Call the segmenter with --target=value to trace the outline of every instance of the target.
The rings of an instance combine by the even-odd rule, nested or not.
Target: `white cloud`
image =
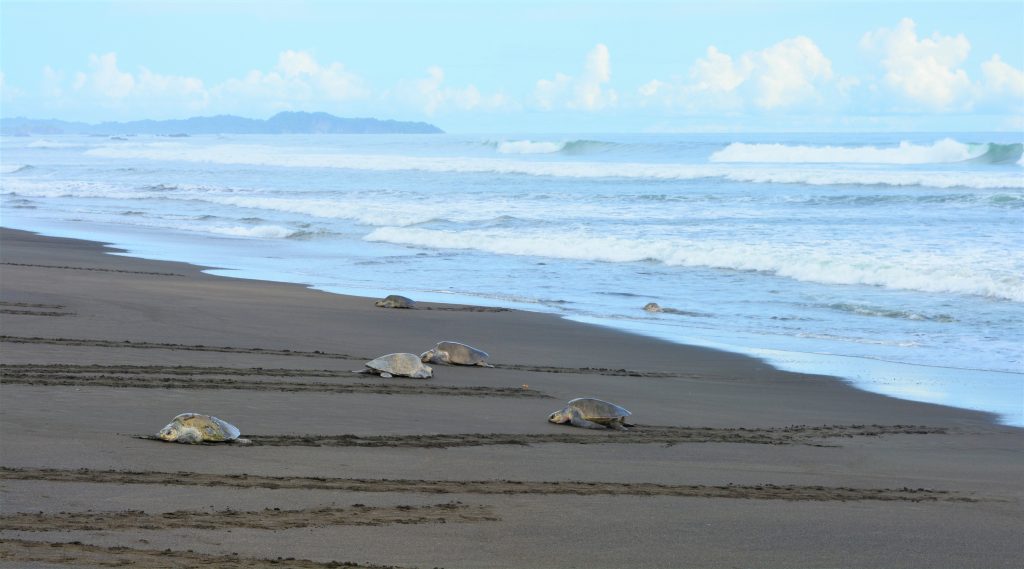
[[[56,99],[63,95],[63,86],[62,88],[63,79],[62,74],[47,65],[43,67],[42,93],[44,97]]]
[[[90,72],[78,72],[75,77],[74,87],[75,91],[87,90],[98,96],[113,99],[121,99],[130,95],[135,86],[135,79],[131,73],[122,72],[117,65],[117,55],[112,52],[98,56],[92,53],[89,57]]]
[[[737,110],[750,105],[766,110],[774,110],[820,99],[819,89],[833,79],[831,63],[810,38],[799,36],[781,41],[762,50],[747,52],[737,58],[720,51],[714,46],[708,46],[705,58],[698,58],[690,69],[688,79],[667,82],[656,79],[641,86],[638,92],[642,104],[654,101],[696,112],[711,110]]]
[[[432,115],[440,110],[451,108],[462,110],[491,110],[515,107],[514,103],[505,95],[500,92],[489,95],[482,94],[476,86],[472,84],[462,87],[445,86],[445,72],[440,66],[432,66],[427,69],[427,76],[411,82],[407,81],[400,83],[396,89],[398,97],[417,107],[422,108],[427,115]]]
[[[1024,72],[1002,61],[999,55],[993,55],[991,59],[982,64],[982,72],[984,79],[984,92],[990,96],[1007,96],[1015,98],[1019,104],[1024,97]]]
[[[749,58],[743,58],[739,65],[734,64],[732,57],[717,50],[716,46],[710,45],[707,50],[707,59],[697,59],[691,70],[690,75],[694,82],[691,87],[696,91],[730,92],[734,90],[750,77],[752,64]]]
[[[575,85],[575,96],[569,103],[571,107],[589,110],[596,110],[614,104],[617,98],[615,91],[611,90],[604,90],[603,86],[611,80],[611,66],[609,49],[603,44],[598,44],[587,56],[583,74]]]
[[[552,80],[544,79],[538,80],[535,86],[533,97],[535,104],[542,109],[549,110],[563,106],[570,109],[593,111],[613,106],[618,102],[618,95],[616,91],[606,87],[611,79],[611,67],[610,52],[605,44],[597,44],[586,56],[582,73],[577,78],[558,72]]]
[[[744,56],[743,67],[750,69],[757,86],[755,104],[763,109],[771,109],[788,106],[818,97],[815,82],[832,79],[831,64],[812,40],[803,36],[782,41],[764,50]]]
[[[0,70],[0,100],[7,101],[12,101],[22,96],[22,91],[13,86],[6,80],[6,76],[4,72]]]
[[[42,93],[52,106],[64,108],[98,106],[113,107],[122,111],[177,116],[184,112],[212,111],[242,113],[260,113],[283,108],[318,107],[370,97],[370,92],[360,77],[349,71],[340,63],[321,64],[308,52],[288,50],[280,54],[274,67],[266,71],[253,70],[239,78],[231,78],[208,88],[200,78],[160,74],[142,66],[135,73],[119,69],[117,53],[89,56],[88,70],[72,73],[69,90],[63,73],[47,66],[43,70]]]
[[[551,110],[564,98],[572,83],[572,78],[561,73],[556,73],[555,78],[551,80],[542,79],[537,81],[534,93],[534,98],[538,106],[545,110]]]
[[[662,91],[668,87],[666,83],[656,79],[642,85],[638,89],[638,93],[645,98],[651,98],[656,96]]]
[[[157,74],[142,66],[137,74],[121,70],[118,65],[116,53],[111,52],[101,55],[89,55],[89,70],[76,72],[71,87],[82,99],[83,103],[123,107],[127,106],[152,107],[158,104],[170,104],[183,106],[193,111],[206,105],[207,94],[202,81],[197,78]],[[43,94],[52,99],[58,100],[64,98],[63,75],[46,65],[43,70]]]
[[[211,89],[211,96],[216,100],[229,100],[239,97],[247,98],[249,103],[263,104],[276,108],[290,108],[308,103],[323,102],[336,103],[369,97],[370,91],[359,76],[347,70],[341,63],[336,62],[322,66],[310,53],[289,50],[279,54],[277,64],[269,71],[253,70],[240,78],[230,78]]]
[[[860,42],[863,49],[882,54],[882,66],[885,70],[885,83],[893,90],[910,100],[925,105],[933,110],[947,110],[960,106],[969,106],[972,86],[967,74],[960,66],[966,59],[970,51],[970,43],[964,35],[943,36],[936,32],[929,38],[918,38],[915,21],[905,18],[900,21],[895,29],[882,28],[865,34]]]

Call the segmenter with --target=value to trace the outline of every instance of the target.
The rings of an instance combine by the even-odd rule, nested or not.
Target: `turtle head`
[[[160,431],[157,436],[164,441],[191,444],[197,444],[204,441],[203,433],[198,429],[192,426],[170,425]]]
[[[548,421],[553,423],[557,423],[561,424],[570,422],[571,418],[567,408],[565,408],[554,412],[550,414]]]
[[[157,433],[157,437],[163,441],[172,442],[176,442],[181,434],[181,426],[175,422],[166,426]]]
[[[157,433],[157,438],[167,442],[173,442],[191,444],[196,444],[202,442],[204,438],[203,434],[196,425],[176,421],[167,425]]]
[[[441,350],[436,347],[423,353],[420,357],[422,362],[426,363],[445,364],[450,364],[450,355],[447,351]]]

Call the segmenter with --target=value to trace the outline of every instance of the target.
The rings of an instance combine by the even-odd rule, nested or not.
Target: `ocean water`
[[[1024,426],[1024,137],[1013,133],[919,134],[601,135],[358,135],[138,137],[50,136],[0,138],[0,223],[8,227],[111,242],[137,256],[219,266],[218,274],[304,283],[323,290],[369,296],[399,293],[421,300],[461,302],[535,310],[684,343],[704,345],[753,355],[785,369],[837,375],[862,388],[903,398],[994,412],[1006,423]],[[643,311],[649,301],[673,310],[660,313]]]

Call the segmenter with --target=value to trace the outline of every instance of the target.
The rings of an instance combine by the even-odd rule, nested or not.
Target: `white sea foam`
[[[270,239],[286,239],[305,233],[301,230],[293,229],[273,224],[239,225],[208,223],[196,223],[197,219],[185,220],[179,220],[172,217],[152,218],[147,216],[129,215],[119,223],[123,225],[177,231],[191,233],[199,233],[241,238]]]
[[[413,170],[433,172],[512,174],[574,178],[620,178],[666,180],[726,179],[741,182],[823,185],[848,185],[926,186],[939,188],[960,187],[985,189],[1000,188],[1024,188],[1024,178],[1017,173],[995,172],[916,172],[881,170],[847,170],[831,168],[747,168],[711,164],[611,163],[571,161],[551,162],[534,162],[509,159],[388,155],[309,153],[288,153],[279,148],[259,145],[218,145],[207,147],[172,146],[143,144],[100,147],[86,151],[86,155],[109,158],[163,160],[287,167],[338,168],[357,170],[388,171]]]
[[[84,146],[80,143],[73,143],[54,141],[43,139],[34,140],[25,145],[29,148],[46,149],[57,149],[81,147]]]
[[[671,266],[705,267],[765,272],[798,280],[828,284],[860,284],[932,292],[949,292],[984,296],[1024,302],[1024,280],[1021,275],[1024,259],[1004,259],[1003,263],[991,255],[982,263],[978,263],[976,252],[966,252],[960,255],[917,254],[884,256],[877,251],[859,253],[852,244],[835,243],[798,246],[787,244],[761,243],[757,244],[710,240],[673,239],[669,240],[601,237],[580,233],[539,233],[530,235],[478,230],[457,232],[411,228],[378,228],[366,236],[366,240],[441,249],[476,250],[498,254],[612,262],[656,261]]]
[[[505,154],[546,154],[559,152],[565,148],[565,142],[534,141],[528,140],[520,140],[516,141],[506,141],[500,142],[497,146],[497,152]]]
[[[295,235],[298,231],[288,229],[284,227],[277,225],[239,226],[194,226],[193,230],[235,237],[261,238],[270,239],[283,239]]]
[[[263,197],[214,197],[202,197],[203,201],[225,205],[307,215],[320,218],[350,220],[361,224],[373,226],[411,226],[436,219],[439,213],[430,203],[416,204],[404,203],[386,204],[373,197],[338,196],[331,199],[302,199]],[[475,216],[466,215],[463,220],[471,220]],[[452,216],[455,212],[445,211],[445,216]]]
[[[896,147],[859,146],[855,147],[733,143],[711,155],[710,160],[714,162],[780,163],[863,163],[886,164],[924,164],[961,162],[979,157],[988,151],[988,145],[968,145],[946,137],[930,145],[919,145],[903,141]]]
[[[107,183],[72,180],[52,180],[42,181],[13,178],[4,178],[0,186],[0,192],[7,195],[16,195],[40,198],[63,198],[67,197],[86,198],[138,199],[146,199],[154,197],[152,193],[130,190]]]

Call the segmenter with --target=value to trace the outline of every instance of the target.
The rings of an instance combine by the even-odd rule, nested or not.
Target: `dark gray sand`
[[[0,567],[341,567],[344,562],[374,567],[780,567],[978,568],[1020,567],[1024,556],[1024,437],[1021,430],[997,425],[987,414],[887,398],[853,389],[837,379],[780,372],[746,357],[654,340],[532,313],[425,304],[411,311],[375,308],[372,299],[327,294],[292,285],[208,276],[190,265],[113,256],[99,244],[0,229]],[[366,360],[390,352],[421,353],[441,340],[463,341],[489,351],[496,369],[436,366],[433,379],[384,378],[354,373]],[[174,445],[150,437],[173,417],[184,411],[211,413],[238,426],[251,445]],[[593,431],[546,423],[547,414],[579,395],[606,398],[633,411],[631,432]]]

